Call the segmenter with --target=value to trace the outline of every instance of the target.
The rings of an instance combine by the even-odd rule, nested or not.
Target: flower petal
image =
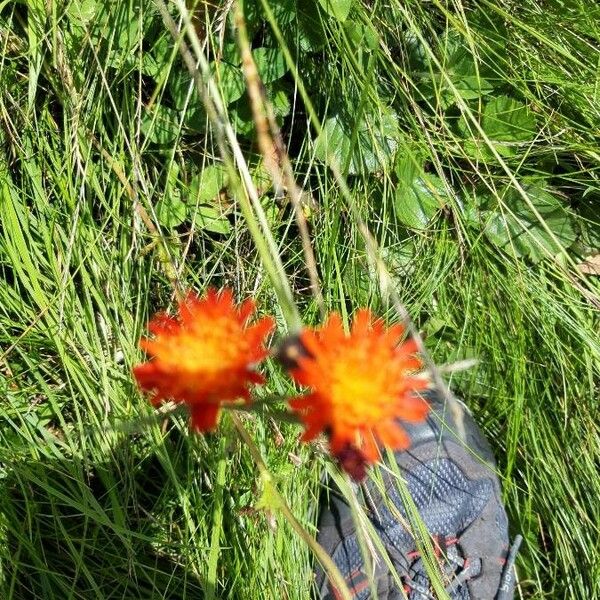
[[[143,338],[139,345],[150,355],[150,360],[133,368],[133,373],[141,389],[152,394],[150,398],[154,405],[167,398],[190,406],[193,427],[198,430],[209,430],[216,425],[219,408],[223,403],[250,401],[250,385],[264,383],[264,378],[253,369],[267,356],[268,350],[264,347],[265,339],[274,327],[275,321],[270,317],[264,317],[253,324],[249,324],[255,305],[253,300],[247,300],[239,307],[234,304],[233,293],[229,288],[219,292],[210,287],[202,298],[191,292],[178,304],[178,315],[173,318],[160,313],[150,321],[149,328],[154,335],[151,339]]]
[[[407,447],[409,438],[398,422],[399,418],[411,422],[423,422],[429,410],[428,402],[415,395],[415,391],[426,388],[429,384],[427,379],[414,376],[414,372],[422,367],[422,362],[416,354],[416,344],[413,339],[400,344],[405,329],[400,323],[387,328],[381,319],[375,320],[367,308],[356,312],[349,334],[345,333],[341,317],[336,313],[332,314],[321,328],[305,330],[299,335],[308,354],[297,359],[295,367],[289,372],[296,382],[309,387],[310,392],[304,396],[290,400],[290,407],[298,413],[306,428],[304,440],[313,439],[320,430],[328,434],[331,453],[335,456],[344,456],[346,464],[353,464],[352,452],[359,452],[362,460],[368,463],[376,462],[380,455],[378,444],[396,449]]]
[[[201,403],[203,404],[192,405],[190,408],[190,423],[193,430],[201,432],[211,431],[215,429],[219,419],[220,408],[218,404],[208,403]]]

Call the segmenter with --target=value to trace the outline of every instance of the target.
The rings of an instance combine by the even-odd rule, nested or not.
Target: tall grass
[[[155,415],[131,382],[130,368],[142,358],[136,344],[151,313],[172,304],[174,283],[185,287],[232,286],[240,296],[255,295],[261,309],[275,311],[283,327],[285,313],[235,194],[214,194],[206,217],[195,216],[209,201],[195,200],[190,185],[197,172],[221,161],[216,135],[156,6],[149,2],[36,2],[0,3],[0,385],[0,585],[5,598],[309,598],[312,590],[312,556],[278,512],[264,508],[265,483],[227,416],[216,435],[190,436],[182,416],[167,420]],[[600,477],[599,379],[600,357],[597,277],[581,274],[574,264],[598,252],[600,201],[598,141],[600,10],[592,0],[369,3],[355,0],[344,24],[307,0],[296,7],[311,23],[310,35],[300,33],[291,2],[244,3],[252,44],[287,48],[297,66],[268,89],[271,98],[290,103],[278,116],[302,196],[326,307],[347,316],[364,304],[392,318],[361,223],[369,227],[399,295],[425,337],[428,350],[439,365],[476,357],[477,366],[449,377],[451,387],[464,398],[494,445],[513,532],[526,537],[517,565],[523,598],[600,598]],[[243,97],[226,107],[266,213],[276,249],[305,323],[319,319],[294,214],[285,191],[268,188]],[[299,447],[296,428],[248,415],[244,420],[295,517],[313,534],[318,510],[319,471],[325,460],[316,449]],[[481,112],[492,97],[514,97],[535,115],[535,135],[506,142],[515,152],[489,138]],[[419,227],[408,227],[399,195],[411,164],[438,178],[437,206]],[[193,13],[196,32],[209,57],[217,56],[222,40],[233,57],[232,5],[198,3]],[[347,134],[350,152],[323,156],[314,142],[320,125],[351,108],[355,125]],[[540,208],[530,185],[545,185],[560,201],[560,212],[543,212],[523,233],[511,220],[520,201]],[[270,364],[272,393],[291,391],[276,367]],[[502,214],[512,236],[490,235],[489,222]],[[449,46],[459,38],[467,58],[453,59]],[[227,78],[215,77],[225,98],[232,93]],[[469,95],[460,71],[469,65]],[[359,168],[371,155],[378,168]],[[180,24],[178,8],[169,4],[171,15]],[[396,126],[385,129],[390,109]],[[180,222],[173,215],[179,209],[188,211]],[[394,159],[385,135],[394,137]]]

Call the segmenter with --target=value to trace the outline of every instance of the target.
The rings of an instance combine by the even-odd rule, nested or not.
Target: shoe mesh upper
[[[489,479],[470,481],[454,463],[447,459],[439,459],[427,464],[421,465],[406,475],[407,487],[430,535],[446,537],[455,536],[466,528],[480,513],[492,495],[492,485]],[[411,534],[392,515],[384,502],[378,509],[380,519],[373,519],[384,535],[393,546],[403,553],[413,544]],[[396,489],[392,485],[388,492],[388,499],[406,519],[406,512]]]
[[[412,499],[428,532],[440,545],[439,559],[444,584],[451,600],[491,600],[497,597],[506,600],[513,597],[514,578],[505,579],[505,561],[508,550],[508,521],[503,505],[492,452],[483,435],[469,414],[464,413],[464,428],[466,435],[464,442],[457,441],[457,427],[449,410],[438,396],[431,394],[432,414],[427,423],[413,426],[410,433],[414,445],[409,451],[396,453],[396,460]],[[423,560],[418,554],[413,534],[405,528],[408,520],[404,504],[390,476],[384,473],[386,488],[385,501],[369,482],[365,501],[370,519],[379,534],[405,590],[399,590],[382,557],[375,559],[378,600],[404,598],[419,600],[433,598]],[[330,554],[346,580],[355,600],[368,600],[371,592],[350,509],[340,495],[333,494],[321,514],[319,541]],[[329,587],[324,573],[317,569],[317,579],[321,600],[338,598]]]
[[[481,512],[493,493],[491,480],[486,479],[470,481],[453,462],[447,459],[437,459],[426,464],[420,465],[405,475],[408,489],[427,529],[432,535],[444,538],[457,536],[473,522]],[[412,535],[392,513],[385,504],[390,502],[396,507],[393,512],[400,513],[407,520],[406,510],[395,487],[391,486],[388,490],[388,499],[378,504],[372,517],[372,522],[378,530],[382,540],[395,557],[406,557],[409,552],[415,548]],[[356,534],[352,534],[343,540],[334,551],[332,557],[342,572],[347,574],[360,573],[363,561]],[[423,568],[419,573],[412,573],[412,580],[422,588],[428,588],[428,579]],[[369,586],[355,586],[355,600],[367,600],[370,596]],[[470,598],[465,586],[460,586],[450,594],[453,599],[461,600]],[[408,573],[411,567],[405,560],[403,565],[398,565],[400,573]],[[409,598],[419,599],[427,597],[417,591],[409,595]],[[350,584],[353,576],[349,576]]]

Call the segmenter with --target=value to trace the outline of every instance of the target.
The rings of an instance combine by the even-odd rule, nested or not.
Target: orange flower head
[[[378,444],[397,450],[408,448],[410,441],[408,435],[397,421],[418,422],[424,421],[429,409],[428,403],[414,392],[428,387],[427,379],[415,376],[415,371],[422,367],[414,340],[401,343],[405,332],[402,324],[386,328],[381,320],[374,320],[368,308],[357,312],[349,335],[345,334],[340,316],[334,312],[320,329],[305,330],[299,335],[303,350],[291,371],[292,377],[300,384],[310,388],[309,394],[290,400],[290,406],[298,412],[305,426],[304,442],[312,439],[322,432],[327,432],[332,453],[351,474],[364,472],[361,462],[365,465],[376,462],[379,457]],[[344,464],[354,464],[351,470]]]
[[[165,399],[187,404],[190,410],[192,428],[199,431],[213,430],[217,424],[221,404],[243,400],[250,403],[249,384],[263,383],[265,379],[253,369],[267,356],[268,351],[264,346],[265,339],[274,326],[274,320],[270,317],[263,317],[252,325],[248,324],[256,305],[250,298],[237,307],[234,303],[232,291],[227,288],[218,294],[212,287],[201,299],[192,292],[178,305],[178,317],[170,317],[164,314],[155,315],[148,327],[154,338],[143,338],[139,345],[152,357],[149,361],[134,367],[133,372],[140,387],[151,394],[151,402],[156,405]]]

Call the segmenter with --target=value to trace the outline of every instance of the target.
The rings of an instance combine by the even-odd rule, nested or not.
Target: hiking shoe
[[[464,410],[464,442],[457,437],[457,425],[446,402],[436,393],[429,393],[425,396],[433,408],[426,422],[418,425],[403,424],[411,438],[410,450],[395,453],[395,458],[423,522],[432,538],[435,554],[440,566],[440,576],[449,598],[464,600],[511,600],[514,595],[514,562],[521,537],[509,549],[508,522],[503,504],[492,451],[481,431],[469,414]],[[375,584],[378,599],[398,599],[423,600],[436,598],[421,556],[416,547],[413,535],[405,526],[408,521],[407,512],[391,476],[382,470],[387,500],[383,499],[371,481],[360,488],[364,508],[382,541],[402,584],[401,589],[381,556],[374,556]],[[366,600],[372,596],[350,508],[340,492],[330,489],[320,515],[318,540],[336,563],[355,600]],[[336,600],[342,597],[318,567],[316,577],[319,600]],[[394,505],[395,518],[388,507]]]

